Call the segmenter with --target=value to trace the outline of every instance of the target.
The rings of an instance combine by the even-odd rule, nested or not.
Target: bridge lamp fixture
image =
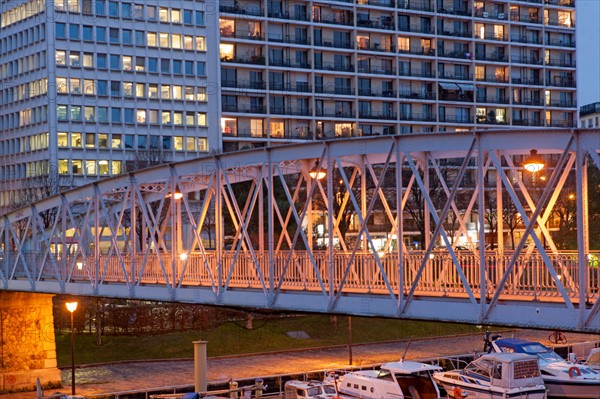
[[[77,301],[66,302],[66,307],[70,314],[70,325],[71,331],[70,329],[71,352],[71,370],[72,376],[71,387],[72,395],[76,395],[75,374],[75,352],[74,329],[74,313],[77,309],[78,303]]]
[[[176,190],[173,195],[173,197],[175,200],[179,200],[183,198],[183,194],[180,190]]]
[[[320,180],[326,177],[327,173],[326,173],[325,169],[319,167],[318,161],[315,161],[315,165],[314,166],[309,172],[309,176],[313,179]]]
[[[183,252],[179,255],[179,259],[182,261],[186,261],[188,259],[188,255],[187,252]]]
[[[541,157],[537,154],[537,150],[532,149],[528,158],[524,160],[523,166],[528,172],[536,173],[542,170],[545,166],[544,162]]]

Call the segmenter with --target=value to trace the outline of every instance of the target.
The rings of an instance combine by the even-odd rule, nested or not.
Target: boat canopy
[[[537,357],[525,354],[516,354],[493,353],[484,355],[470,363],[464,370],[464,374],[489,380],[491,385],[509,389],[523,387],[529,387],[533,385],[543,385]]]

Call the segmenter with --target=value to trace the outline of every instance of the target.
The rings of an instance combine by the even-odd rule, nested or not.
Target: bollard
[[[236,381],[230,381],[229,384],[230,395],[229,396],[230,399],[237,399],[239,398],[238,394],[239,394],[238,386],[238,382]]]
[[[262,378],[261,380],[260,378],[255,380],[255,397],[262,397],[263,393],[264,382]]]
[[[207,392],[207,341],[194,341],[194,376],[195,392]]]

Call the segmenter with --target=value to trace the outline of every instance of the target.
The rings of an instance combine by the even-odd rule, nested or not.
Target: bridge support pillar
[[[59,383],[61,379],[60,371],[57,366],[52,307],[52,295],[11,292],[0,292],[0,391],[13,391],[27,388],[34,389],[38,378],[43,386],[49,383]]]

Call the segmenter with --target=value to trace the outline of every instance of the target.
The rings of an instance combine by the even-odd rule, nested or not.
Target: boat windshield
[[[551,349],[541,344],[537,343],[533,343],[531,344],[523,345],[522,348],[523,352],[528,354],[537,355],[540,359],[545,361],[550,362],[564,361],[564,359],[562,358]]]
[[[600,350],[597,351],[593,352],[589,355],[589,356],[585,364],[594,367],[600,367]]]
[[[324,388],[323,389],[325,394],[335,394],[337,393],[335,387],[334,387],[330,385],[326,385],[322,387]]]

